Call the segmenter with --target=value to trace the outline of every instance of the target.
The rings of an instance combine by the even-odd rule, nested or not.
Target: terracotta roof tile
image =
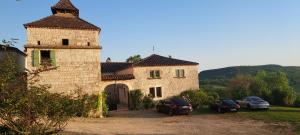
[[[155,66],[177,66],[194,65],[198,65],[198,63],[182,60],[166,57],[165,57],[158,55],[154,54],[142,60],[141,61],[134,64],[133,65],[133,66],[138,67]]]
[[[126,74],[124,75],[102,75],[101,78],[102,76],[102,81],[106,81],[117,80],[128,80],[135,79],[134,75],[132,74]]]
[[[113,73],[123,70],[132,66],[132,63],[120,62],[108,62],[104,63],[101,63],[101,73]]]
[[[76,29],[88,29],[97,30],[101,30],[100,28],[78,17],[68,17],[56,15],[52,15],[47,17],[46,17],[37,21],[25,24],[24,23],[25,28],[31,27],[44,28],[59,28]]]
[[[62,9],[71,10],[75,10],[79,11],[71,2],[70,0],[60,0],[58,3],[51,7],[53,9]]]

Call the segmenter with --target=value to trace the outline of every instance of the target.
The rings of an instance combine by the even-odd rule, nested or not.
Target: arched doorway
[[[128,110],[129,91],[129,89],[127,85],[123,84],[113,84],[106,86],[105,89],[104,89],[107,95],[107,102],[109,109],[109,111],[118,110],[124,110],[122,109]]]

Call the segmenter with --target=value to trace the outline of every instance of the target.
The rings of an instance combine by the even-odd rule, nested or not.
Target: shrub
[[[294,103],[295,108],[296,107],[300,107],[300,95],[298,95]]]
[[[107,116],[108,112],[108,108],[106,104],[106,93],[87,95],[89,94],[82,94],[81,90],[76,90],[74,93],[66,97],[63,102],[68,108],[65,109],[65,110],[70,116],[81,117],[100,117],[98,116],[101,111],[103,116]],[[102,107],[102,110],[98,110],[101,109]]]
[[[129,92],[130,102],[130,110],[138,110],[142,108],[143,106],[142,99],[143,101],[143,95],[142,91],[138,89],[139,90],[133,90]]]
[[[154,108],[155,104],[154,103],[153,97],[150,93],[149,95],[143,97],[143,108],[145,109],[149,109]]]
[[[188,90],[183,92],[179,95],[184,98],[190,102],[190,104],[194,107],[192,108],[198,109],[202,107],[204,105],[208,105],[215,100],[213,96],[209,96],[206,92],[199,90]]]
[[[35,72],[31,72],[27,75],[24,75],[19,68],[14,60],[12,56],[8,55],[0,63],[0,115],[1,123],[0,134],[51,134],[56,133],[62,130],[67,123],[70,118],[70,116],[66,110],[64,109],[70,107],[63,102],[67,97],[63,95],[54,93],[50,93],[48,90],[49,86],[45,85],[40,85],[36,84],[34,77],[44,69]],[[27,84],[31,84],[28,86]]]

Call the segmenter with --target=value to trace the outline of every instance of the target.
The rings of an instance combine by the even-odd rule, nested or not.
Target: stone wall
[[[162,98],[166,98],[177,95],[186,90],[193,89],[199,89],[198,71],[198,67],[197,65],[195,66],[167,66],[147,67],[134,67],[134,74],[136,82],[132,82],[135,84],[132,84],[135,89],[141,89],[145,94],[149,94],[149,88],[152,87],[161,87],[162,89]],[[150,79],[150,70],[160,70],[160,74],[161,78],[159,79]],[[185,71],[185,77],[183,78],[176,78],[176,69],[184,69]]]
[[[55,46],[61,46],[62,44],[62,39],[69,39],[69,46],[87,47],[88,42],[90,42],[90,46],[94,46],[96,47],[100,45],[99,40],[99,31],[95,30],[81,30],[61,29],[56,29],[38,28],[27,28],[27,45],[38,45],[37,41],[40,41],[41,45],[39,46],[50,46],[48,45]]]
[[[50,92],[69,92],[76,89],[81,88],[84,92],[92,94],[92,93],[99,92],[100,88],[101,77],[100,54],[100,49],[92,49],[87,46],[87,42],[90,42],[90,45],[93,46],[99,47],[99,32],[92,30],[49,29],[33,28],[28,28],[27,31],[28,36],[27,45],[31,45],[31,47],[26,47],[27,59],[26,57],[27,63],[26,67],[30,70],[34,70],[38,68],[32,66],[32,50],[55,50],[55,58],[56,62],[57,70],[54,70],[41,73],[39,78],[41,84],[47,84],[51,85]],[[81,49],[77,48],[73,49],[69,49],[65,48],[57,50],[55,46],[62,46],[61,39],[69,39],[70,46],[82,46]],[[41,41],[41,45],[37,45],[37,41]],[[47,46],[47,48],[43,48],[43,46]]]
[[[197,65],[195,66],[168,66],[146,67],[135,67],[133,68],[133,72],[135,77],[136,78],[132,80],[114,81],[102,81],[101,84],[101,90],[104,90],[106,86],[110,85],[111,84],[124,84],[128,86],[130,91],[131,90],[140,89],[144,92],[145,95],[149,94],[149,88],[154,87],[161,87],[162,89],[162,98],[155,98],[155,100],[157,100],[175,96],[186,90],[193,89],[199,89],[198,71],[198,67]],[[160,70],[161,78],[159,79],[150,79],[150,70]],[[176,69],[184,69],[185,71],[185,78],[176,78]]]

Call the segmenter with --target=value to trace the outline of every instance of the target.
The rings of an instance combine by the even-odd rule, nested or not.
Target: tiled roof
[[[79,10],[72,4],[70,0],[60,0],[58,3],[51,7],[53,14],[57,13],[56,12],[56,10],[67,10],[79,13]]]
[[[101,78],[102,76],[102,81],[106,81],[117,80],[128,80],[135,79],[134,75],[132,74],[126,74],[124,75],[102,75]]]
[[[76,29],[85,29],[100,30],[100,28],[78,17],[68,17],[56,15],[52,15],[34,22],[29,23],[25,24],[24,23],[25,28],[30,27],[45,28],[59,28]]]
[[[12,51],[20,54],[24,56],[26,56],[26,54],[18,49],[14,47],[7,46],[3,45],[0,45],[0,51]]]
[[[104,63],[101,63],[101,73],[113,73],[123,70],[132,66],[132,63],[120,62],[108,62]]]
[[[194,65],[198,65],[198,63],[182,60],[166,57],[154,54],[142,60],[141,61],[134,64],[133,65],[133,66],[138,67],[156,66],[177,66]]]

